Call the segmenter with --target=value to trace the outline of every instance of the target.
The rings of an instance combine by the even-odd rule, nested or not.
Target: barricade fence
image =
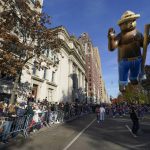
[[[17,137],[18,134],[22,134],[26,139],[30,133],[39,130],[43,127],[49,127],[53,124],[62,123],[69,121],[70,121],[79,117],[85,115],[89,113],[95,113],[96,105],[72,105],[71,107],[67,106],[62,109],[53,109],[55,110],[49,109],[41,109],[43,110],[37,109],[35,107],[34,114],[30,113],[28,114],[30,115],[23,115],[19,117],[14,116],[8,117],[0,117],[0,141],[4,142],[5,144],[8,140],[8,139]],[[111,112],[113,116],[114,115],[113,113],[115,109],[115,107],[110,107],[112,108],[106,107],[106,115],[110,115]],[[129,109],[127,108],[122,112],[127,113],[129,113]],[[144,112],[147,112],[148,114],[149,110],[147,109],[146,108]]]
[[[26,139],[30,133],[31,132],[36,132],[34,131],[39,130],[43,127],[49,127],[53,124],[62,123],[75,119],[78,117],[92,112],[91,108],[77,108],[71,107],[73,108],[70,108],[65,111],[66,110],[49,111],[47,110],[38,112],[36,113],[35,111],[34,115],[27,115],[19,117],[0,117],[0,141],[5,142],[3,143],[8,142],[8,139],[13,138],[15,138],[18,134],[22,134]]]

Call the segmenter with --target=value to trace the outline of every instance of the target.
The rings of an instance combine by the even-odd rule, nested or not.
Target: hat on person
[[[140,14],[136,14],[133,12],[129,10],[127,11],[122,15],[120,20],[118,21],[118,25],[119,25],[125,22],[130,20],[134,20],[140,17]]]

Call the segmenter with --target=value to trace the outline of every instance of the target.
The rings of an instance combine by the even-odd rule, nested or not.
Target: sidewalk
[[[90,113],[83,113],[85,114],[81,114],[80,116],[75,116],[67,120],[66,120],[62,123],[52,124],[47,127],[48,126],[45,126],[39,130],[34,131],[36,132],[31,132],[27,138],[23,138],[25,137],[21,134],[18,134],[16,138],[10,138],[8,143],[4,144],[5,143],[0,142],[0,150],[3,149],[1,150],[5,150],[5,149],[9,150],[9,148],[7,149],[7,147],[11,147],[11,145],[15,144],[17,140],[17,142],[21,141],[19,142],[24,142],[30,140],[30,138],[36,136],[36,135],[42,133],[40,132],[45,132],[47,129],[52,130],[61,125],[65,124],[74,120],[78,120],[78,119],[83,117],[89,114],[92,114]]]

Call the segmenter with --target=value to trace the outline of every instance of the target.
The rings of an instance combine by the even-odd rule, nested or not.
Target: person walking
[[[130,117],[133,123],[132,128],[132,132],[136,137],[137,135],[137,133],[139,129],[139,120],[135,111],[135,109],[132,105],[130,112]]]
[[[104,121],[105,117],[105,110],[104,106],[101,105],[99,109],[100,111],[99,110],[100,114],[100,121]]]

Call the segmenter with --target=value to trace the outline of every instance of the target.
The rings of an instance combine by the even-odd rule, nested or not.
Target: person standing
[[[98,124],[99,123],[100,115],[100,109],[99,105],[97,105],[95,110],[97,119]]]
[[[133,107],[131,107],[130,113],[130,117],[133,123],[132,129],[132,133],[135,135],[137,135],[137,133],[139,129],[139,120],[135,111],[135,108]]]
[[[104,106],[101,105],[99,109],[100,111],[99,110],[100,114],[100,121],[104,121],[105,117],[105,110]]]
[[[28,106],[30,102],[34,103],[35,101],[35,99],[33,95],[31,94],[33,93],[29,93],[29,95],[27,99],[27,104]]]

